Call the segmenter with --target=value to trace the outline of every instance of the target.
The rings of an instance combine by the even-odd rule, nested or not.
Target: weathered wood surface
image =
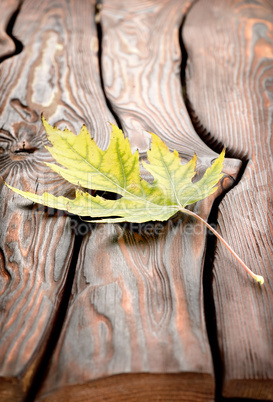
[[[229,153],[245,160],[245,170],[239,184],[226,195],[219,208],[218,229],[227,240],[252,268],[265,277],[265,285],[260,287],[253,283],[221,246],[217,244],[216,255],[213,274],[213,295],[217,317],[217,339],[222,359],[223,395],[227,397],[247,397],[273,400],[273,253],[272,194],[273,172],[272,150],[273,64],[273,3],[269,1],[237,1],[199,0],[188,15],[183,32],[183,40],[188,53],[187,80],[187,93],[195,122],[207,142],[226,145]]]
[[[45,351],[46,345],[55,322],[56,314],[65,285],[73,250],[74,236],[70,231],[68,218],[54,216],[36,209],[23,208],[27,205],[17,198],[13,197],[1,184],[1,227],[0,244],[1,294],[0,298],[1,310],[0,357],[1,364],[0,371],[0,398],[4,401],[10,401],[21,400],[30,387],[37,368]],[[11,167],[6,179],[12,181],[14,185],[19,185],[20,174],[28,177],[24,169],[26,163],[22,163],[21,168]],[[38,163],[31,161],[32,167],[37,168]],[[13,174],[17,179],[12,180]]]
[[[168,390],[174,382],[171,376],[162,377],[162,373],[174,373],[179,385],[173,389],[173,397],[182,400],[212,400],[214,395],[214,379],[211,355],[206,332],[204,315],[202,281],[206,236],[206,230],[194,221],[180,219],[172,221],[167,225],[151,223],[147,225],[98,225],[84,240],[80,254],[66,320],[45,381],[39,395],[40,400],[63,400],[68,394],[72,400],[85,399],[117,398],[123,400],[166,398],[167,392],[159,381],[163,378]],[[106,94],[133,145],[143,151],[147,150],[149,138],[145,130],[155,131],[171,145],[182,152],[185,159],[189,159],[197,148],[201,156],[200,171],[210,164],[215,155],[199,138],[191,125],[182,97],[178,70],[181,63],[181,52],[178,41],[179,27],[187,7],[180,2],[131,2],[125,7],[123,2],[103,3],[101,11],[103,46],[102,68]],[[202,216],[207,219],[214,197],[195,206]],[[139,84],[142,79],[144,88],[152,87],[161,91],[162,99],[150,98]],[[114,397],[110,380],[101,380],[116,374],[117,389]],[[238,161],[229,161],[229,174],[237,175]],[[181,385],[191,381],[191,386],[181,393]],[[226,176],[222,186],[227,187],[233,182]],[[153,395],[144,392],[153,385]],[[162,100],[175,97],[174,104]],[[158,373],[158,381],[155,385],[154,373]],[[164,46],[155,45],[164,41]],[[138,391],[132,392],[138,384]],[[78,13],[74,18],[82,18]],[[146,373],[146,377],[137,373]],[[172,43],[176,35],[177,41]],[[161,21],[155,26],[157,20]]]
[[[36,399],[53,401],[72,400],[166,400],[203,401],[214,400],[215,382],[210,348],[205,323],[203,292],[203,266],[206,249],[206,230],[193,220],[179,216],[167,223],[150,223],[146,225],[90,225],[39,209],[11,193],[1,185],[0,265],[2,322],[0,397],[5,401],[22,400],[43,360],[60,306],[72,254],[75,234],[84,235],[79,255],[66,317],[45,378]],[[194,51],[202,42],[205,55],[205,39],[190,38],[192,26],[190,16],[194,19],[198,3],[178,0],[106,1],[99,8],[93,0],[52,0],[44,1],[24,0],[20,8],[18,2],[0,2],[4,11],[0,26],[0,61],[0,128],[0,173],[11,184],[40,192],[45,189],[57,194],[73,194],[73,189],[42,165],[50,157],[43,147],[45,136],[39,117],[42,111],[50,122],[77,132],[84,121],[102,148],[107,145],[110,131],[108,121],[115,122],[104,96],[103,91],[134,148],[139,148],[144,159],[149,142],[148,130],[158,133],[171,148],[176,148],[185,162],[196,151],[199,157],[198,171],[200,175],[217,155],[201,140],[193,127],[184,102],[180,73],[185,61],[179,38],[181,25],[185,17],[190,14],[182,30],[191,65]],[[269,337],[272,332],[266,317],[270,317],[270,279],[269,262],[273,252],[264,241],[270,241],[270,230],[264,238],[256,236],[258,247],[267,247],[268,260],[263,256],[267,271],[263,272],[269,282],[264,293],[238,270],[231,258],[218,245],[215,266],[214,294],[218,322],[218,337],[227,373],[224,378],[224,393],[228,396],[227,387],[233,386],[233,396],[251,396],[270,399],[272,383]],[[261,155],[268,155],[259,140],[258,123],[264,128],[265,138],[270,138],[269,103],[259,104],[257,115],[254,106],[244,94],[248,84],[241,87],[241,95],[256,126],[249,137],[233,145],[237,137],[226,127],[209,128],[217,142],[225,143],[238,158],[257,141],[260,153],[254,151],[244,153],[254,166],[260,166]],[[229,235],[238,228],[227,212],[233,198],[227,196],[221,204],[220,228],[230,241],[235,236]],[[253,329],[245,323],[237,339],[247,360],[241,360],[234,374],[234,356],[229,360],[227,355],[234,352],[234,335],[245,316],[254,322]],[[217,195],[230,187],[240,168],[240,160],[230,159],[224,166],[225,175]],[[254,200],[248,189],[249,180],[259,179],[248,166],[244,173],[236,213],[244,202]],[[200,96],[194,99],[199,108],[201,122],[213,116],[214,110]],[[193,207],[207,220],[215,195]],[[216,77],[214,85],[226,83],[218,70],[219,78],[207,60],[207,68],[196,65],[194,69]],[[202,92],[202,80],[194,82],[188,77],[187,89],[189,96]],[[246,233],[238,232],[243,241],[242,256],[249,252]],[[264,343],[254,350],[249,342],[257,334]],[[101,22],[101,71],[98,31],[94,20]],[[218,94],[209,85],[206,92],[212,96],[211,103],[223,90],[221,85]],[[252,47],[239,48],[246,57],[250,57]],[[17,9],[18,13],[11,35],[11,17]],[[262,5],[251,12],[257,16],[265,9]],[[238,26],[244,22],[244,8],[238,17]],[[203,21],[207,4],[200,0]],[[220,4],[223,14],[229,7],[229,2]],[[231,11],[226,17],[227,26],[234,17]],[[259,66],[260,54],[257,46],[255,64]],[[241,127],[236,115],[232,127]],[[209,24],[217,26],[217,21],[208,16]],[[15,40],[21,43],[20,55],[18,46],[12,47]],[[253,369],[253,377],[241,368]],[[230,277],[235,283],[231,289],[227,281]],[[198,19],[193,29],[199,29],[201,23]],[[245,64],[239,59],[242,75]],[[246,294],[246,304],[238,290]],[[233,323],[234,329],[226,326],[228,321]],[[254,75],[253,88],[259,79]],[[253,306],[249,313],[245,307]],[[261,391],[262,380],[266,387]],[[216,381],[221,381],[216,371]]]

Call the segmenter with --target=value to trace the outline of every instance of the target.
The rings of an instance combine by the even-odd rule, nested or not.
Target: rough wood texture
[[[213,400],[214,390],[213,370],[204,317],[202,281],[206,236],[206,230],[194,221],[180,218],[167,224],[127,225],[98,225],[85,237],[80,254],[67,315],[61,335],[52,359],[47,376],[39,395],[40,400],[62,401],[69,395],[72,400],[100,400],[104,397],[110,400],[164,400],[173,386],[172,398],[185,401],[204,401]],[[131,2],[124,7],[123,2],[103,3],[101,17],[103,25],[103,70],[106,92],[132,143],[144,152],[148,145],[148,136],[144,129],[156,131],[170,144],[180,150],[186,160],[197,150],[201,155],[200,172],[215,158],[215,154],[202,143],[190,123],[182,97],[178,71],[181,61],[178,39],[179,24],[187,7],[179,2]],[[206,219],[209,213],[214,196],[196,205],[196,210]],[[154,100],[146,96],[145,88],[153,87],[158,92],[163,80],[162,98]],[[238,161],[230,161],[229,172],[235,175],[238,170]],[[222,184],[226,189],[232,181],[226,176]],[[88,232],[83,223],[76,230]],[[144,75],[144,86],[138,85]],[[170,126],[175,119],[175,130]],[[174,373],[174,377],[161,374]],[[155,45],[164,40],[164,45]],[[171,49],[171,54],[166,53],[166,49]],[[160,23],[155,27],[155,22],[159,19]],[[182,384],[187,387],[182,392]],[[152,385],[154,392],[148,391]],[[81,18],[80,13],[74,17]]]
[[[96,138],[100,128],[99,144],[105,147],[110,131],[107,120],[114,121],[106,106],[100,84],[97,51],[98,50],[95,23],[91,24],[95,4],[89,1],[79,3],[60,1],[25,1],[17,17],[12,33],[23,45],[23,51],[17,55],[13,55],[13,39],[3,33],[17,2],[1,2],[2,24],[1,38],[5,37],[10,46],[8,52],[12,57],[4,59],[0,67],[0,175],[10,184],[25,190],[41,192],[46,190],[58,194],[73,194],[73,189],[45,166],[44,161],[51,161],[49,153],[42,147],[46,139],[40,119],[42,111],[49,121],[63,127],[65,125],[77,132],[84,121]],[[48,342],[60,304],[73,251],[74,234],[70,229],[70,218],[58,215],[40,208],[33,208],[33,205],[10,191],[1,183],[0,195],[1,199],[0,251],[1,313],[0,357],[0,400],[7,401],[21,400],[30,386]],[[70,18],[81,9],[81,20]],[[0,57],[7,55],[7,46],[1,49]],[[84,47],[83,42],[88,49],[88,58]]]
[[[129,2],[125,0],[113,1],[103,1],[101,13],[101,19],[103,36],[102,41],[102,69],[106,94],[119,118],[125,131],[133,142],[134,146],[145,151],[149,145],[149,137],[145,131],[156,132],[172,148],[176,148],[181,155],[188,158],[193,150],[193,140],[195,150],[204,165],[209,165],[216,154],[202,142],[194,130],[182,97],[181,75],[181,68],[182,56],[179,41],[179,34],[180,26],[192,2],[177,0],[166,1],[144,0],[134,0]]]
[[[85,400],[92,400],[94,389],[99,388],[97,397],[104,395],[112,401],[112,388],[107,389],[107,383],[90,382],[118,374],[124,374],[118,377],[118,384],[126,394],[130,393],[131,383],[126,373],[180,373],[179,381],[184,382],[182,373],[191,373],[195,380],[185,396],[177,392],[176,397],[186,401],[189,393],[196,400],[209,400],[213,398],[214,388],[211,358],[205,328],[202,293],[202,265],[205,237],[203,228],[188,222],[188,230],[185,230],[186,223],[179,220],[173,227],[150,224],[141,228],[137,224],[134,232],[116,225],[100,225],[86,237],[81,251],[68,312],[46,381],[42,390],[42,397],[49,393],[48,400],[56,401],[65,397],[67,391],[74,399],[78,392],[80,383]],[[150,378],[135,377],[135,382],[144,383],[147,390],[150,385]],[[162,398],[162,383],[154,387],[154,395]],[[140,387],[136,396],[140,397],[143,391]],[[153,234],[154,229],[159,231],[158,235]]]
[[[1,293],[0,297],[1,313],[0,354],[0,399],[4,401],[12,401],[21,400],[28,390],[46,347],[47,342],[55,322],[55,318],[64,288],[69,266],[73,251],[74,236],[70,231],[68,218],[56,216],[37,209],[29,208],[29,203],[23,203],[19,197],[15,197],[1,184],[1,197],[0,268],[0,275]],[[23,160],[20,167],[10,167],[7,181],[13,177],[13,185],[19,185],[21,173],[32,182],[31,178],[25,171],[27,160]],[[28,161],[34,169],[38,167],[34,160]]]
[[[5,61],[1,67],[1,121],[10,123],[11,119],[15,119],[19,114],[22,119],[30,122],[38,120],[42,111],[49,122],[62,127],[66,126],[77,133],[84,122],[94,137],[98,139],[100,146],[105,147],[109,140],[110,128],[108,121],[115,122],[106,105],[100,82],[98,59],[98,40],[94,18],[95,6],[95,1],[65,1],[49,0],[42,2],[31,0],[26,0],[23,4],[17,18],[12,34],[23,43],[24,49],[22,53]],[[82,15],[81,20],[73,17],[77,14]]]
[[[217,246],[213,277],[213,293],[217,317],[217,336],[222,359],[223,387],[223,395],[227,397],[247,397],[273,400],[273,315],[272,311],[273,299],[273,252],[272,191],[273,173],[272,153],[273,59],[273,7],[271,1],[212,1],[200,0],[192,9],[188,16],[183,32],[183,39],[188,54],[187,77],[187,93],[197,126],[208,141],[224,144],[233,155],[242,156],[246,161],[246,169],[238,185],[226,195],[220,206],[219,213],[219,231],[250,266],[265,277],[265,285],[262,287],[252,282],[219,243]]]
[[[174,373],[170,374],[146,374],[129,374],[112,376],[86,384],[85,386],[79,385],[64,388],[57,391],[54,396],[50,395],[46,396],[43,400],[45,402],[68,402],[86,402],[91,401],[98,402],[106,400],[111,401],[131,402],[176,401],[198,402],[201,401],[211,402],[215,399],[211,397],[211,386],[205,375],[197,377],[195,373],[189,373],[182,376]]]
[[[108,1],[96,8],[95,0],[26,0],[22,2],[1,1],[0,49],[0,175],[11,184],[25,189],[73,195],[73,189],[45,167],[43,162],[50,159],[42,144],[47,140],[39,119],[42,111],[50,122],[77,132],[84,121],[101,147],[107,147],[110,130],[108,122],[115,122],[106,104],[100,75],[98,35],[95,18],[102,26],[101,59],[105,94],[134,147],[140,148],[142,159],[149,144],[149,135],[146,130],[156,132],[187,161],[196,151],[199,157],[199,176],[217,155],[207,146],[215,141],[228,147],[231,154],[249,161],[238,185],[220,204],[219,228],[223,235],[252,267],[261,269],[267,283],[262,289],[251,281],[218,244],[215,262],[213,288],[217,317],[217,333],[223,366],[223,395],[273,399],[272,307],[272,216],[268,211],[272,202],[272,13],[270,1],[240,1],[122,0]],[[203,262],[206,249],[206,230],[193,220],[179,216],[167,223],[149,223],[145,225],[91,225],[74,220],[72,233],[70,218],[36,207],[7,190],[1,182],[0,273],[1,336],[0,341],[0,399],[7,401],[21,400],[31,384],[45,353],[60,304],[72,255],[75,234],[85,235],[80,252],[65,322],[37,399],[52,401],[108,400],[145,401],[161,400],[206,401],[213,400],[215,382],[205,324],[203,292]],[[238,172],[240,160],[226,160],[225,174],[217,195],[229,188]],[[188,54],[187,87],[181,88],[181,73],[185,60],[179,39],[181,25],[188,13],[182,36]],[[194,206],[196,212],[207,220],[215,195]],[[193,109],[194,129],[182,98],[186,89]],[[204,137],[206,145],[196,132],[195,127]]]

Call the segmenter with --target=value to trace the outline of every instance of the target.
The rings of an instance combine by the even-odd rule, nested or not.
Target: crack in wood
[[[95,11],[94,13],[96,26],[97,30],[98,48],[98,55],[99,71],[101,87],[102,89],[106,104],[109,110],[113,116],[116,121],[117,126],[122,130],[122,126],[121,121],[118,115],[112,106],[111,102],[107,96],[105,88],[102,70],[102,41],[103,33],[100,16],[102,3],[101,0],[98,0],[95,4]]]
[[[32,378],[32,383],[25,397],[24,402],[30,402],[35,401],[36,396],[39,389],[46,375],[50,360],[52,356],[57,343],[59,339],[66,315],[71,294],[72,287],[74,280],[78,258],[81,247],[83,237],[80,233],[75,233],[75,238],[73,251],[72,256],[64,289],[58,311],[55,318],[55,322],[46,347],[44,352],[41,358],[40,364],[33,379]],[[78,218],[72,217],[76,220]]]
[[[212,292],[212,278],[213,265],[216,249],[216,238],[208,229],[207,233],[206,250],[204,260],[203,277],[204,309],[207,332],[213,360],[215,380],[215,397],[217,401],[221,398],[222,370],[222,366],[217,336],[215,305]],[[183,28],[190,12],[199,0],[195,0],[191,5],[184,16],[179,31],[179,42],[182,55],[181,68],[180,73],[183,99],[191,121],[196,132],[204,143],[216,152],[220,152],[223,148],[223,144],[219,143],[215,140],[213,142],[209,141],[210,135],[201,124],[191,105],[187,92],[186,71],[188,58],[188,54],[183,39]],[[211,211],[207,222],[216,229],[218,220],[218,208],[226,193],[236,186],[240,180],[246,168],[247,162],[244,162],[241,167],[236,178],[229,176],[233,183],[227,191],[222,187],[223,192],[214,202],[211,207]]]
[[[13,41],[15,48],[13,52],[0,57],[0,63],[14,56],[19,54],[23,51],[24,47],[23,43],[19,40],[13,35],[13,29],[16,22],[16,20],[20,12],[23,2],[23,0],[21,0],[10,18],[10,19],[7,25],[6,32],[9,38]]]

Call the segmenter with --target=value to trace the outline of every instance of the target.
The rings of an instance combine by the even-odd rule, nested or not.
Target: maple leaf
[[[196,155],[186,164],[182,165],[177,151],[171,152],[163,141],[156,134],[151,134],[151,148],[147,153],[148,163],[142,162],[145,169],[153,175],[154,179],[153,185],[140,177],[139,155],[137,150],[133,155],[128,138],[124,138],[122,131],[113,125],[109,147],[105,150],[100,149],[84,125],[77,136],[67,129],[63,131],[52,127],[42,118],[51,146],[46,147],[59,165],[52,163],[46,163],[49,167],[71,183],[82,188],[76,191],[76,196],[74,200],[63,197],[56,197],[48,193],[40,195],[13,189],[13,190],[34,202],[58,209],[66,210],[80,216],[90,216],[104,222],[143,222],[152,220],[163,221],[168,219],[178,211],[183,209],[188,205],[196,202],[208,196],[217,190],[216,186],[222,176],[222,168],[224,157],[224,151],[207,170],[202,178],[196,183],[191,182],[195,172],[197,159]],[[108,200],[98,195],[93,196],[83,189],[100,190],[119,194],[121,198],[114,200]]]
[[[214,193],[217,189],[217,184],[221,178],[224,158],[224,149],[209,169],[208,167],[200,181],[192,182],[196,172],[197,157],[194,153],[193,158],[186,164],[182,165],[177,150],[171,152],[163,141],[156,135],[151,132],[151,149],[147,151],[147,162],[142,162],[144,168],[152,175],[154,179],[152,184],[140,177],[139,152],[132,153],[129,141],[118,127],[113,124],[109,147],[105,150],[100,149],[84,125],[77,136],[67,129],[63,131],[49,125],[42,116],[43,123],[49,140],[52,145],[46,147],[58,164],[52,163],[46,163],[49,167],[71,183],[79,187],[76,191],[75,199],[69,199],[62,196],[56,197],[46,192],[41,195],[22,191],[9,186],[15,192],[34,202],[50,207],[68,211],[79,216],[92,216],[94,222],[135,222],[139,223],[153,220],[160,221],[167,220],[179,211],[193,216],[207,226],[230,250],[235,257],[254,278],[262,283],[263,279],[250,270],[217,232],[204,220],[186,207]],[[83,189],[98,190],[119,194],[121,198],[110,200],[98,195],[93,196]]]

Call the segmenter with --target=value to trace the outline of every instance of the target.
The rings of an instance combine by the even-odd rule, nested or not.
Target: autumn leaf
[[[135,222],[139,223],[153,220],[160,221],[167,220],[179,211],[193,216],[207,226],[230,250],[235,257],[256,280],[262,283],[263,279],[250,270],[217,232],[204,220],[186,207],[214,193],[217,189],[217,184],[221,178],[224,158],[224,149],[200,180],[193,182],[196,171],[197,156],[195,155],[187,164],[181,164],[178,152],[175,149],[172,153],[163,141],[156,135],[151,132],[151,149],[147,151],[147,162],[142,162],[143,166],[153,177],[153,184],[149,183],[140,176],[140,164],[138,151],[132,153],[129,141],[118,127],[112,125],[112,130],[109,147],[105,150],[100,149],[84,125],[77,136],[67,129],[63,131],[49,125],[42,116],[43,123],[49,140],[52,145],[46,147],[57,163],[46,163],[49,167],[71,183],[77,186],[75,199],[69,199],[62,196],[56,197],[46,192],[41,195],[23,191],[9,186],[15,192],[34,202],[50,207],[68,211],[79,216],[92,217],[94,222]],[[107,199],[99,195],[89,195],[88,189],[114,193],[119,195],[118,200]]]
[[[168,219],[178,211],[183,209],[188,205],[196,202],[208,196],[217,190],[216,186],[222,175],[222,168],[224,157],[224,150],[198,182],[192,183],[195,172],[197,159],[196,155],[186,164],[182,165],[177,151],[171,152],[163,141],[156,134],[151,134],[151,148],[147,153],[148,163],[143,163],[144,168],[152,174],[155,180],[152,185],[140,177],[139,158],[138,150],[133,155],[128,139],[124,137],[122,131],[113,125],[109,147],[102,151],[91,137],[86,127],[82,127],[78,136],[66,129],[64,131],[51,127],[43,117],[43,121],[48,138],[52,145],[47,148],[58,164],[46,163],[49,167],[71,183],[85,189],[100,190],[119,194],[121,198],[114,200],[108,200],[98,195],[94,196],[81,189],[76,191],[76,196],[74,200],[63,197],[56,197],[46,192],[40,196],[35,194],[14,189],[13,190],[34,202],[71,212],[80,216],[90,216],[104,222],[143,222],[153,220],[163,221]]]

